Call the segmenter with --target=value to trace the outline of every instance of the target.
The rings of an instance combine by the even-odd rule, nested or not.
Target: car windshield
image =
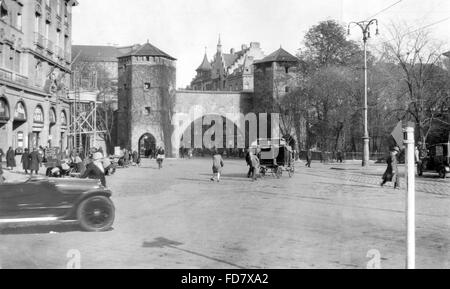
[[[24,183],[30,180],[30,176],[22,174],[22,173],[11,172],[4,169],[3,170],[3,174],[4,180],[5,178],[4,184],[17,184]]]

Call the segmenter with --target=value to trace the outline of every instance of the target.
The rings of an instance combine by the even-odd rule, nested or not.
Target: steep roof
[[[101,46],[79,45],[72,45],[72,58],[78,57],[76,61],[99,61],[112,62],[117,61],[117,59],[121,54],[117,48],[113,46]]]
[[[237,59],[239,58],[239,55],[235,54],[223,54],[224,62],[225,60],[225,65],[227,68],[234,64]]]
[[[212,66],[210,62],[209,62],[206,54],[206,52],[202,63],[198,68],[196,71],[208,71],[212,70]]]
[[[167,58],[171,60],[176,60],[175,58],[171,56],[154,46],[148,42],[147,43],[133,50],[129,53],[120,56],[120,58],[124,57],[135,56],[157,56]]]
[[[282,48],[281,48],[279,49],[263,59],[259,61],[256,61],[255,64],[261,63],[278,62],[297,62],[300,60]]]

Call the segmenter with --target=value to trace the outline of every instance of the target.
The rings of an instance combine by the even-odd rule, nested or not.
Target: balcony
[[[41,34],[37,32],[35,32],[35,39],[34,44],[40,48],[45,48],[46,44],[45,37]]]
[[[30,85],[29,84],[29,82],[28,78],[19,74],[6,70],[0,68],[0,79],[12,82],[26,86]]]

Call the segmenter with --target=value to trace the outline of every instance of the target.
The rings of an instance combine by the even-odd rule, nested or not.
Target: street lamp
[[[370,140],[368,128],[368,83],[367,52],[367,42],[371,35],[370,28],[372,25],[376,25],[376,35],[379,35],[378,21],[377,19],[373,19],[369,21],[351,22],[348,26],[348,35],[350,35],[350,28],[352,24],[354,24],[361,28],[363,34],[364,52],[364,73],[365,77],[364,92],[364,135],[363,139],[364,145],[362,165],[363,167],[367,167],[369,163],[370,157],[370,148],[369,146]]]

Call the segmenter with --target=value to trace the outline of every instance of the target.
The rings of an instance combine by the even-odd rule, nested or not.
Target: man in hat
[[[397,145],[392,151],[387,161],[388,166],[386,171],[383,176],[383,181],[381,185],[382,186],[383,186],[388,182],[393,182],[394,184],[394,189],[400,189],[400,180],[398,166],[398,156],[400,153],[400,149]]]
[[[42,162],[42,157],[41,155],[37,149],[38,148],[33,148],[33,152],[29,155],[29,166],[31,173],[32,176],[34,172],[37,176]]]
[[[85,179],[87,178],[92,179],[96,179],[100,180],[103,186],[106,187],[106,183],[105,172],[103,165],[101,161],[102,157],[101,153],[96,152],[95,154],[94,152],[92,159],[93,160],[91,163],[87,164],[85,172],[82,174],[80,178]]]

